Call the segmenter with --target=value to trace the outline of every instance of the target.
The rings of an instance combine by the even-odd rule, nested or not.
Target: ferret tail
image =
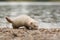
[[[9,18],[9,17],[5,17],[8,22],[11,23],[14,21]]]

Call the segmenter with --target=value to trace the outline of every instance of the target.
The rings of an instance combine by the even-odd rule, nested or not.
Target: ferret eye
[[[31,22],[30,24],[32,25],[34,23]]]

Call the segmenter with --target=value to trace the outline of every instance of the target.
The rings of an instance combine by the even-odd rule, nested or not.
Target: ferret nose
[[[36,31],[38,28],[35,28]]]

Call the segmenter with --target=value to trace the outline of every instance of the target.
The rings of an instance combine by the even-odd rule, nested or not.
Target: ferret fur
[[[8,17],[6,17],[6,19],[10,24],[11,22],[14,29],[16,28],[20,28],[18,27],[24,26],[28,29],[38,29],[38,22],[27,15],[20,15],[20,16],[13,18],[12,19]]]

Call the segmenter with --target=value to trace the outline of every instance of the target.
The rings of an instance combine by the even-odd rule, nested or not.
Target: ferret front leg
[[[27,26],[26,27],[25,25],[26,29],[31,30],[31,28]]]

